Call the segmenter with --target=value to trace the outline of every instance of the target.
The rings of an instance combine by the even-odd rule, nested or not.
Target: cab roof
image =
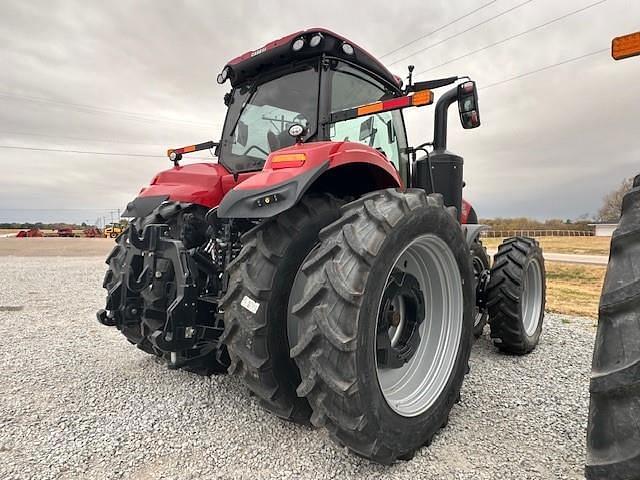
[[[245,53],[229,61],[224,68],[228,69],[228,76],[233,87],[272,69],[296,61],[319,56],[324,53],[353,62],[380,77],[397,90],[401,89],[402,81],[399,77],[394,75],[377,59],[353,42],[335,33],[323,28],[313,28],[299,31],[268,43],[262,47]],[[303,39],[305,45],[298,51],[293,51],[293,43],[299,39]],[[321,35],[320,43],[314,47],[310,45],[310,38]],[[351,50],[342,48],[345,43],[353,48],[353,53],[347,53]]]

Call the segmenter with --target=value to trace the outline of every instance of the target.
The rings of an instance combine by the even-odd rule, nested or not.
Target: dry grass
[[[611,239],[608,237],[542,237],[537,239],[546,252],[555,253],[581,254],[584,255],[608,255]],[[503,239],[499,238],[485,238],[481,240],[489,250],[496,250],[501,243]]]
[[[547,310],[557,313],[580,316],[597,319],[599,300],[606,270],[605,266],[578,265],[553,262],[546,262],[547,280]]]

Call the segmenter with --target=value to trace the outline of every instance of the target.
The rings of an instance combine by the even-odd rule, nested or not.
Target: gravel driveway
[[[323,432],[286,423],[260,410],[237,378],[226,376],[203,378],[180,371],[171,371],[128,344],[118,331],[98,325],[93,312],[103,305],[102,275],[105,269],[102,258],[36,258],[0,257],[0,478],[185,478],[320,478],[547,479],[582,478],[588,398],[588,377],[595,330],[590,321],[549,315],[539,349],[527,357],[517,358],[500,355],[484,335],[473,348],[470,373],[463,388],[461,403],[454,408],[449,425],[438,434],[430,448],[421,449],[413,460],[383,468],[338,449]]]

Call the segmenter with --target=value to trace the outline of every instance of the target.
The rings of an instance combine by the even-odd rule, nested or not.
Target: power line
[[[465,18],[497,2],[497,0],[493,0],[471,11],[466,14],[455,19],[435,29],[402,45],[384,54],[379,57],[380,59],[389,56],[410,45],[428,37]]]
[[[201,123],[164,117],[159,117],[137,112],[133,112],[97,106],[60,101],[48,98],[19,95],[4,92],[0,92],[0,97],[5,98],[16,99],[33,102],[44,103],[74,108],[87,112],[98,113],[103,113],[124,116],[130,119],[135,120],[176,123],[205,128],[215,128],[215,125],[203,124]]]
[[[601,0],[584,7],[555,18],[536,26],[493,43],[472,51],[449,60],[445,62],[421,71],[416,73],[416,75],[422,74],[459,60],[473,55],[480,52],[505,43],[514,39],[518,38],[527,34],[545,27],[587,10],[606,2],[608,0]]]
[[[452,39],[462,35],[498,18],[510,13],[523,6],[530,3],[535,0],[527,0],[500,13],[489,18],[466,29],[437,42],[429,45],[410,54],[389,64],[390,66],[399,63],[412,57],[418,54],[442,44]]]
[[[66,149],[58,149],[34,147],[0,145],[0,148],[7,149],[13,149],[35,151],[40,151],[64,153],[87,154],[97,155],[116,156],[159,158],[169,158],[164,155],[153,155],[136,153],[114,152],[108,152],[90,151]],[[212,157],[189,157],[189,159],[195,159],[208,160]]]
[[[505,79],[480,87],[479,90],[484,90],[516,80],[538,73],[563,65],[570,63],[589,57],[605,52],[609,52],[611,50],[608,48],[604,48],[585,54],[568,59],[530,71]]]
[[[99,139],[95,138],[79,137],[57,135],[47,134],[31,133],[27,132],[5,131],[0,131],[0,136],[1,134],[8,135],[15,135],[28,136],[41,137],[61,139],[71,140],[86,141],[104,143],[122,144],[131,145],[136,145],[159,146],[165,145],[165,143],[149,143],[131,142],[112,140]]]

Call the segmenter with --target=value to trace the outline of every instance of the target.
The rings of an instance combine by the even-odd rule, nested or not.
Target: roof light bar
[[[393,98],[389,100],[381,101],[345,110],[332,113],[330,119],[329,123],[334,123],[355,118],[362,116],[414,106],[423,106],[433,103],[434,95],[431,90],[420,90],[411,95],[404,96]]]

